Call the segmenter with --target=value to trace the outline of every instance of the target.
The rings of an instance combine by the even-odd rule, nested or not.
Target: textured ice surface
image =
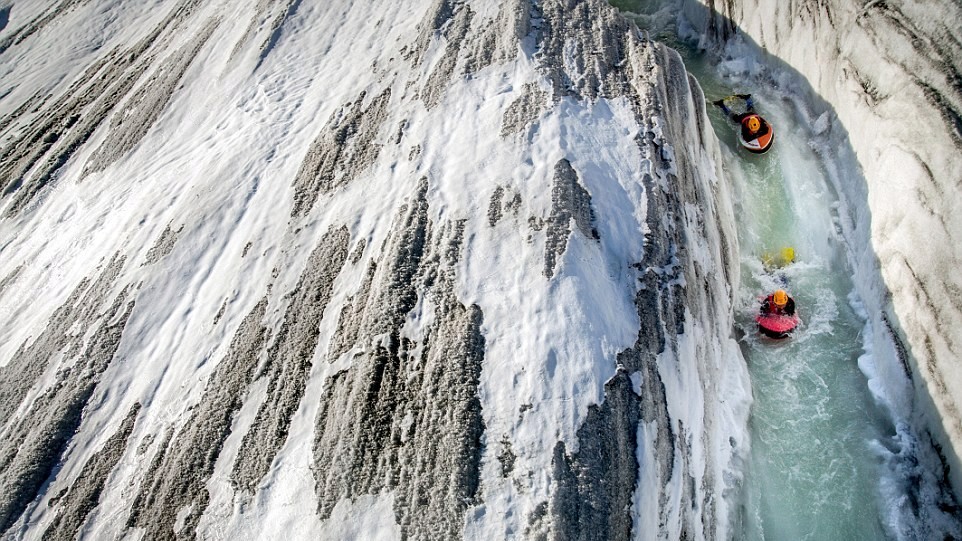
[[[0,522],[5,536],[31,538],[79,530],[91,538],[272,538],[458,538],[726,538],[733,510],[724,496],[738,482],[737,460],[747,449],[748,375],[733,339],[730,287],[737,259],[727,188],[705,120],[704,98],[675,53],[643,37],[602,0],[380,3],[264,1],[242,5],[194,0],[14,2],[4,3],[0,43],[0,382]]]

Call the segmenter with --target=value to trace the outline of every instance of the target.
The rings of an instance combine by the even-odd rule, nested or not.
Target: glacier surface
[[[600,0],[416,1],[393,3],[70,0],[12,1],[0,5],[0,404],[0,531],[12,538],[272,538],[563,538],[724,538],[731,535],[732,502],[748,444],[749,376],[732,331],[732,284],[738,282],[738,251],[729,192],[699,87],[674,51],[651,40]]]

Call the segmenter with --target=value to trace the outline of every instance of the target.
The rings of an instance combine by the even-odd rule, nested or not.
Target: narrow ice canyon
[[[796,460],[776,429],[803,410],[774,407],[813,404],[843,427],[868,415],[870,431],[852,436],[845,458],[868,465],[856,477],[870,532],[897,539],[962,537],[962,519],[955,494],[962,488],[958,307],[959,182],[962,169],[962,10],[952,2],[641,2],[589,0],[409,0],[391,3],[193,0],[0,0],[0,465],[0,535],[4,539],[738,539],[841,530],[778,530],[780,478],[762,474],[775,458]],[[759,237],[798,247],[799,261],[784,272],[798,289],[804,324],[786,348],[756,340],[750,321],[767,281],[758,263]],[[741,153],[711,100],[747,87],[780,130],[773,154],[750,158]],[[837,367],[847,396],[814,395],[791,369],[820,362]],[[763,221],[766,193],[792,202],[784,220]]]

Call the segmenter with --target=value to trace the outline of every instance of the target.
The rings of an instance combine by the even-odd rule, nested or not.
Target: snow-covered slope
[[[962,216],[957,211],[962,201],[962,7],[958,2],[938,0],[926,2],[886,1],[849,2],[701,1],[686,2],[685,13],[698,32],[715,42],[747,37],[799,72],[811,86],[813,102],[823,104],[811,112],[813,121],[821,124],[828,152],[854,151],[853,169],[834,172],[837,189],[850,212],[842,224],[852,245],[856,280],[875,329],[889,328],[893,334],[877,333],[874,349],[881,372],[872,384],[889,387],[882,392],[896,403],[896,410],[921,412],[946,456],[956,491],[962,491],[962,311],[958,299],[962,291],[962,273],[958,272],[962,251]],[[914,398],[901,391],[903,363],[914,381]]]
[[[393,538],[717,538],[730,534],[730,492],[737,482],[750,397],[744,363],[733,339],[729,283],[738,283],[731,208],[700,90],[673,51],[651,42],[600,0],[343,2],[189,0],[13,2],[0,5],[0,313],[0,531],[13,538],[175,538]]]

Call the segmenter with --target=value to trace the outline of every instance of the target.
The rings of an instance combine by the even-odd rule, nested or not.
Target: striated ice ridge
[[[738,484],[738,462],[747,450],[748,382],[744,362],[732,337],[731,283],[736,282],[738,256],[729,197],[714,138],[706,136],[704,97],[675,52],[648,39],[602,0],[427,1],[410,4],[259,2],[249,5],[163,0],[147,7],[113,0],[9,3],[0,32],[0,310],[6,316],[0,324],[0,533],[11,538],[64,537],[78,531],[92,538],[272,538],[280,531],[295,539],[388,536],[406,539],[531,539],[728,538],[734,510],[727,496]]]

